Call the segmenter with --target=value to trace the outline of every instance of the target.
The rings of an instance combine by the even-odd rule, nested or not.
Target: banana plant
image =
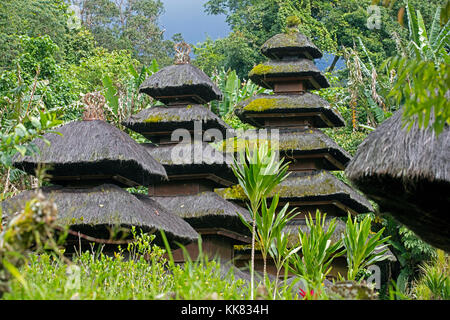
[[[388,59],[383,65],[389,73],[396,72],[396,78],[389,96],[394,98],[396,102],[404,104],[403,121],[410,129],[416,121],[421,129],[431,125],[437,135],[443,131],[446,124],[450,125],[450,108],[448,108],[448,86],[450,79],[450,71],[448,67],[450,63],[450,57],[448,53],[450,49],[450,20],[441,26],[440,15],[440,9],[437,10],[429,32],[426,28],[420,11],[415,11],[408,1],[406,8],[408,19],[409,40],[403,50],[403,55]]]
[[[226,117],[233,113],[236,106],[242,101],[260,93],[270,93],[271,91],[257,85],[250,80],[244,81],[240,80],[235,70],[231,70],[225,71],[223,68],[219,73],[212,76],[212,79],[218,86],[224,95],[222,101],[213,101],[210,106],[212,111],[222,117]]]

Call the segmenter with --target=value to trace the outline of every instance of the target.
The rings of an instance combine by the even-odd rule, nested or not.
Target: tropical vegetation
[[[51,201],[36,199],[28,203],[18,217],[7,224],[2,220],[0,231],[0,294],[6,299],[326,299],[337,297],[321,288],[335,258],[345,255],[350,269],[338,279],[362,284],[369,277],[368,267],[383,260],[386,244],[397,260],[391,271],[391,281],[378,290],[378,297],[385,299],[449,299],[449,255],[434,248],[389,216],[368,214],[346,219],[346,229],[341,240],[331,244],[330,237],[335,227],[335,221],[325,226],[322,213],[305,218],[310,232],[299,231],[297,246],[292,246],[282,230],[293,216],[288,205],[278,209],[278,196],[268,203],[267,197],[271,190],[286,177],[287,163],[275,161],[270,146],[262,146],[256,152],[246,148],[234,165],[234,171],[249,201],[252,223],[246,223],[252,234],[252,250],[261,250],[265,262],[273,260],[279,276],[273,282],[265,273],[261,276],[250,266],[252,282],[248,288],[242,280],[228,281],[238,276],[230,269],[224,278],[220,263],[203,256],[182,266],[172,264],[169,247],[160,248],[152,243],[153,236],[135,234],[135,242],[111,257],[99,252],[81,252],[69,262],[62,253],[57,236],[64,238],[64,229],[55,234],[53,222],[55,213]],[[430,127],[439,135],[450,123],[449,92],[450,2],[443,0],[360,1],[350,0],[210,0],[205,3],[205,11],[213,15],[224,14],[232,32],[226,37],[192,44],[194,56],[191,62],[206,72],[224,93],[224,99],[206,106],[234,128],[250,129],[232,113],[238,103],[257,94],[272,93],[248,80],[248,70],[265,59],[258,50],[266,40],[285,29],[287,16],[296,16],[301,22],[299,28],[324,52],[331,56],[323,70],[332,87],[315,92],[337,109],[346,121],[346,127],[324,131],[352,155],[366,136],[402,106],[405,126],[417,122],[423,127]],[[173,62],[174,44],[184,40],[181,33],[168,40],[157,21],[165,9],[162,0],[72,0],[3,0],[0,4],[0,191],[0,201],[47,182],[12,167],[12,157],[17,153],[24,155],[40,152],[30,141],[69,121],[82,119],[84,94],[99,91],[106,99],[106,120],[124,130],[137,141],[145,142],[143,137],[122,127],[121,121],[157,102],[138,92],[145,78]],[[281,279],[289,271],[301,278],[307,289],[302,293]],[[367,23],[375,12],[367,10],[372,4],[379,9],[379,27],[369,28]],[[69,5],[78,5],[80,15],[69,10]],[[346,177],[336,172],[339,178],[346,181]]]

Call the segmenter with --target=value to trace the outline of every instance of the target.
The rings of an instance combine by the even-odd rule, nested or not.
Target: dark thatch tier
[[[305,83],[306,89],[314,90],[329,87],[329,83],[316,66],[313,61],[306,59],[297,59],[299,60],[281,61],[271,61],[260,64],[254,67],[249,73],[249,77],[252,81],[261,86],[268,89],[273,89],[276,82],[298,79],[299,78],[305,78]]]
[[[238,212],[246,221],[251,222],[251,217],[249,212],[245,209],[225,200],[213,192],[203,192],[195,195],[170,197],[153,197],[153,199],[170,211],[182,218],[186,221],[199,232],[202,230],[214,229],[221,230],[221,229],[230,231],[236,234],[242,241],[246,242],[245,240],[250,235],[249,230],[242,222],[239,217]]]
[[[319,96],[308,92],[301,95],[287,95],[277,94],[271,95],[265,94],[261,94],[246,100],[235,109],[235,114],[243,121],[258,127],[266,127],[265,121],[277,118],[290,121],[308,119],[314,127],[318,128],[331,127],[338,127],[345,126],[344,120],[340,114],[330,106],[328,102]]]
[[[340,207],[343,212],[341,213],[345,215],[347,210],[353,213],[365,213],[373,211],[371,204],[365,198],[326,170],[311,172],[293,172],[282,182],[275,188],[269,196],[269,198],[278,192],[280,196],[280,203],[290,202],[292,206],[301,206],[303,203],[312,205],[316,202],[329,202]],[[216,192],[225,199],[241,203],[247,199],[239,185],[232,186],[234,187],[223,189],[216,189]]]
[[[204,132],[209,129],[216,129],[220,131],[224,137],[230,128],[225,122],[207,108],[202,105],[197,105],[174,106],[170,107],[164,106],[158,106],[145,109],[123,122],[123,125],[151,140],[155,137],[162,136],[170,136],[173,130],[178,129],[194,130],[194,121],[201,121],[201,128]]]
[[[191,101],[203,104],[213,100],[222,100],[222,93],[220,90],[203,71],[190,64],[181,64],[168,66],[162,69],[148,78],[144,82],[140,87],[140,92],[145,93],[158,100],[164,103],[175,103],[178,101]]]
[[[14,158],[13,165],[33,175],[39,164],[47,165],[53,167],[47,172],[52,176],[51,181],[61,184],[71,183],[75,180],[93,180],[106,181],[115,180],[126,185],[145,185],[167,179],[166,173],[162,165],[150,156],[147,150],[122,131],[110,124],[100,120],[92,121],[73,121],[54,130],[62,134],[48,133],[43,136],[50,142],[50,146],[40,139],[36,139],[32,141],[40,150],[40,154],[22,157],[18,153]]]
[[[212,147],[207,143],[202,143],[162,145],[156,146],[150,144],[142,144],[147,149],[151,156],[161,163],[164,167],[170,180],[185,175],[186,179],[190,176],[194,177],[201,175],[211,175],[210,179],[215,179],[218,186],[229,186],[238,182],[230,166],[226,161],[226,155]],[[230,158],[230,163],[233,161]]]
[[[344,170],[351,157],[348,153],[329,137],[318,129],[280,129],[277,137],[278,141],[272,141],[273,137],[268,135],[269,144],[273,148],[277,148],[280,152],[280,156],[293,163],[307,159],[311,160],[318,159],[321,169],[332,170]],[[235,153],[243,151],[247,142],[252,149],[255,143],[261,144],[264,140],[260,139],[257,140],[233,138],[219,142],[219,149],[228,152]],[[248,130],[245,134],[249,134]],[[254,131],[256,136],[257,131]]]
[[[115,185],[105,184],[94,188],[77,188],[43,187],[42,192],[47,198],[54,201],[58,210],[58,216],[57,223],[63,226],[68,225],[74,230],[86,233],[91,236],[100,236],[96,234],[92,234],[92,230],[103,230],[102,234],[108,234],[107,227],[118,226],[129,228],[133,226],[140,228],[145,232],[153,232],[161,228],[170,238],[185,242],[197,240],[198,235],[194,229],[182,219],[172,213],[147,196],[139,194],[131,194]],[[1,203],[4,214],[11,216],[23,208],[25,202],[36,196],[36,191],[24,191],[18,195]],[[154,234],[159,238],[159,231]]]
[[[311,60],[321,58],[322,54],[318,48],[303,34],[298,32],[287,32],[285,33],[281,33],[274,36],[265,42],[261,48],[262,54],[272,59],[280,59],[284,57],[291,57],[306,58]]]
[[[431,129],[419,129],[416,123],[408,133],[407,128],[402,128],[402,117],[403,111],[399,110],[389,119],[384,122],[362,142],[354,158],[350,163],[345,172],[349,179],[368,196],[379,204],[381,212],[388,212],[426,241],[435,246],[450,252],[450,220],[449,216],[450,198],[450,126],[446,125],[443,132],[437,137]]]

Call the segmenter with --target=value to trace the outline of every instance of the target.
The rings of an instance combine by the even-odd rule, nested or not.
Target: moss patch
[[[231,199],[246,200],[248,199],[245,193],[240,185],[234,185],[234,186],[224,189],[218,190],[217,193],[225,199]]]
[[[293,63],[284,63],[270,64],[272,65],[266,64],[260,64],[256,66],[250,71],[249,76],[255,75],[258,76],[263,76],[269,74],[293,73],[308,72],[313,72],[319,74],[320,73],[315,66],[307,61],[301,61]]]
[[[219,142],[214,147],[218,150],[229,153],[232,152],[240,152],[245,150],[246,145],[249,145],[249,149],[252,150],[256,144],[256,146],[260,146],[268,142],[270,148],[274,149],[279,147],[277,141],[272,142],[270,139],[251,139],[235,138],[231,138]]]
[[[180,117],[175,115],[169,116],[161,114],[155,114],[157,115],[152,115],[148,117],[148,118],[143,121],[146,123],[156,123],[166,121],[176,121],[180,120]]]
[[[267,74],[271,72],[273,68],[272,66],[268,66],[263,64],[260,64],[256,66],[250,71],[249,75],[254,74],[258,75],[262,75]]]
[[[293,28],[298,27],[301,23],[301,19],[299,17],[295,16],[288,16],[286,19],[286,24],[288,28]]]
[[[275,99],[261,98],[260,99],[256,99],[248,104],[248,105],[244,107],[244,110],[249,111],[258,111],[258,112],[266,110],[273,109],[278,106],[277,105],[277,100]]]

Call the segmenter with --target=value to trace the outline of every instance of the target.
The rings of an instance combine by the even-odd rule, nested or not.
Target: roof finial
[[[301,19],[297,16],[293,16],[288,16],[286,19],[286,24],[287,28],[291,29],[298,28],[298,27],[301,23]]]
[[[190,63],[190,57],[189,55],[191,51],[191,48],[187,43],[183,42],[179,42],[181,43],[177,43],[174,47],[176,52],[175,57],[175,64],[186,64]]]
[[[106,101],[103,95],[99,92],[93,92],[87,93],[84,97],[84,102],[86,106],[85,110],[83,114],[83,120],[87,121],[96,120],[105,120],[105,117],[103,107]]]

